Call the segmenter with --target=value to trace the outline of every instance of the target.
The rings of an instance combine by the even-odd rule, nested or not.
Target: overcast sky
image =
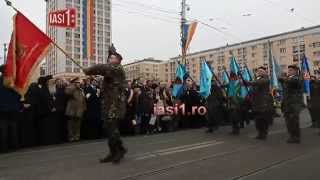
[[[320,24],[320,12],[319,14],[320,1],[316,0],[227,0],[220,1],[215,0],[186,0],[190,8],[187,14],[188,19],[194,18],[198,19],[218,29],[223,32],[218,32],[206,26],[199,24],[195,35],[190,47],[190,52],[198,51],[247,40],[301,28]],[[179,34],[180,30],[179,22],[180,0],[113,0],[112,15],[112,39],[117,49],[124,57],[124,63],[130,62],[136,59],[141,59],[149,57],[166,60],[172,57],[179,55],[180,50],[179,45]],[[45,4],[44,0],[12,0],[13,4],[19,9],[40,28],[45,32]],[[4,1],[0,1],[0,63],[3,63],[3,43],[9,42],[10,36],[12,29],[12,18],[14,11],[6,6]],[[294,7],[294,12],[289,10]],[[247,14],[251,14],[251,16],[243,16]]]

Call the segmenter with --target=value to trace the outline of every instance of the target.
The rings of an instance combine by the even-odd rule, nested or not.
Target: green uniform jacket
[[[102,94],[102,118],[106,121],[110,121],[114,119],[120,120],[124,118],[126,109],[126,99],[125,90],[126,86],[125,77],[125,72],[123,68],[119,63],[119,65],[107,64],[103,64],[99,65],[96,65],[84,70],[85,75],[99,75],[104,76],[102,91],[101,96]]]
[[[285,113],[298,113],[302,110],[304,106],[303,99],[303,80],[297,76],[291,76],[286,79],[282,79],[281,77],[280,82],[282,83],[283,87],[283,94],[282,111]]]

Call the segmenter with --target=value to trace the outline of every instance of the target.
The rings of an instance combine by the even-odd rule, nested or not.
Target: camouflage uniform
[[[283,85],[284,92],[284,96],[282,104],[282,111],[284,115],[286,121],[287,127],[290,137],[288,141],[294,141],[299,142],[300,140],[300,130],[299,119],[299,115],[304,106],[302,94],[303,94],[303,83],[299,76],[295,75],[296,76],[291,76],[286,79],[280,79],[280,81]]]
[[[85,69],[84,72],[87,75],[100,75],[104,76],[102,92],[101,91],[102,99],[102,118],[104,122],[104,127],[107,131],[109,139],[109,142],[108,142],[110,150],[110,154],[114,155],[124,150],[122,142],[120,138],[119,125],[120,120],[124,119],[126,108],[126,96],[125,91],[126,85],[125,76],[125,72],[123,68],[119,63],[119,65],[107,64],[98,65]]]
[[[268,76],[260,76],[256,78],[256,80],[251,82],[247,82],[248,86],[252,86],[252,93],[253,97],[252,102],[252,109],[255,116],[256,128],[258,132],[257,140],[258,139],[266,139],[268,133],[268,129],[269,125],[272,120],[272,113],[273,100],[269,90],[269,82]]]

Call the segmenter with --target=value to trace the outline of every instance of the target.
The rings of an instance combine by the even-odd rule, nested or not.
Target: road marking
[[[218,141],[214,140],[212,141],[207,141],[199,143],[192,144],[179,146],[171,148],[164,149],[162,150],[158,150],[154,152],[159,153],[160,153],[164,152],[177,150],[180,149],[192,147],[201,145],[213,143]]]
[[[204,142],[193,144],[186,145],[170,148],[159,150],[152,152],[142,154],[142,156],[139,156],[134,159],[136,160],[143,160],[157,157],[158,156],[163,156],[177,153],[189,151],[199,149],[208,147],[217,145],[225,143],[222,141],[207,141],[205,142]]]
[[[160,153],[160,155],[168,155],[177,153],[182,152],[194,150],[208,147],[216,145],[222,144],[225,142],[219,142],[215,143],[209,144],[197,146],[196,147],[192,147],[184,149],[177,150],[168,152]]]
[[[158,174],[163,174],[170,170],[183,167],[184,166],[202,161],[209,160],[214,158],[236,153],[241,151],[246,150],[257,147],[257,145],[251,145],[253,146],[249,146],[235,149],[231,151],[219,153],[214,154],[197,159],[194,159],[172,164],[163,168],[156,169],[152,169],[147,171],[139,172],[135,174],[126,176],[121,178],[121,180],[137,179],[137,178],[141,177],[150,176]]]

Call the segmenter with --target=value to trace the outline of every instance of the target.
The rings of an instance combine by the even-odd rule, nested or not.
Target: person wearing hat
[[[252,87],[252,91],[251,92],[253,96],[252,97],[252,109],[254,114],[256,127],[258,134],[255,138],[261,140],[266,140],[268,133],[268,128],[272,118],[272,116],[273,100],[269,90],[270,85],[270,81],[268,76],[267,69],[264,67],[259,67],[256,72],[256,78],[255,80],[250,82],[246,82],[247,85]]]
[[[240,105],[241,101],[240,96],[240,88],[238,88],[240,84],[239,78],[236,73],[231,72],[230,75],[230,79],[229,84],[224,85],[227,87],[227,93],[228,113],[228,118],[229,120],[232,124],[232,130],[229,135],[233,135],[238,136],[240,133],[240,121],[239,117],[240,113]]]
[[[87,108],[86,106],[86,102],[84,94],[81,88],[80,87],[81,81],[78,77],[71,80],[71,84],[65,89],[65,92],[69,97],[67,104],[66,111],[66,116],[68,117],[68,121],[67,125],[68,129],[68,137],[70,142],[76,141],[80,140],[80,133],[81,123],[83,118],[84,112],[85,112]]]
[[[126,83],[125,72],[121,64],[122,57],[116,50],[112,45],[109,49],[109,54],[107,64],[101,64],[90,67],[83,70],[86,75],[100,75],[104,77],[101,95],[102,95],[101,101],[102,107],[102,118],[104,122],[104,128],[109,136],[108,144],[110,152],[106,157],[100,160],[101,163],[109,163],[107,162],[119,163],[124,156],[127,150],[123,145],[123,143],[120,137],[119,126],[119,122],[124,119],[125,114],[126,110]]]
[[[298,67],[294,65],[290,65],[289,67],[288,65],[288,74],[286,78],[280,78],[279,80],[282,84],[284,93],[282,94],[284,95],[282,105],[282,111],[284,114],[288,131],[290,137],[287,141],[287,143],[300,143],[300,134],[299,115],[302,110],[304,106],[303,99],[303,81],[301,77],[299,75],[299,69]]]

